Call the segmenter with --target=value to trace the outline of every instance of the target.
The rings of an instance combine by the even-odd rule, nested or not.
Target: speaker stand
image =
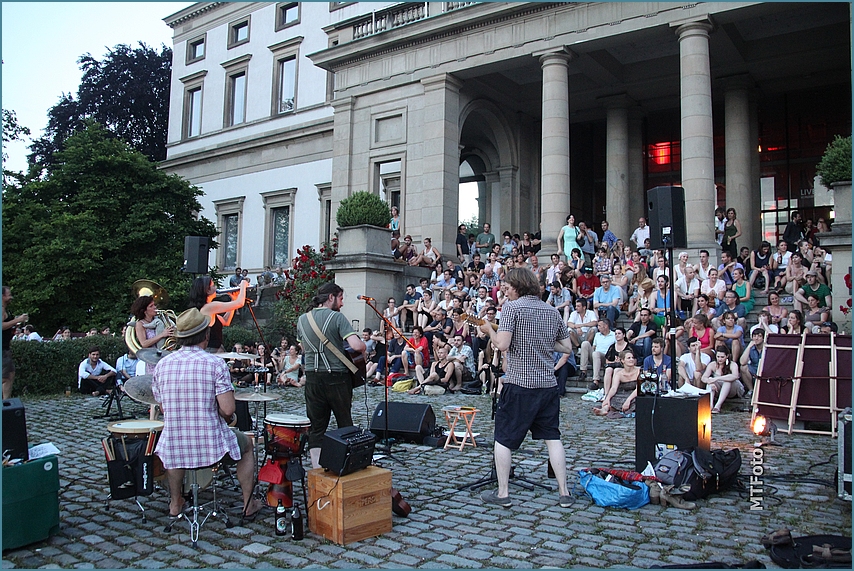
[[[538,487],[548,491],[553,491],[552,487],[547,485],[532,481],[526,478],[515,475],[515,466],[511,465],[509,477],[509,484],[531,491]],[[469,490],[475,491],[480,488],[498,482],[494,458],[489,475],[464,485],[457,488],[458,491]]]

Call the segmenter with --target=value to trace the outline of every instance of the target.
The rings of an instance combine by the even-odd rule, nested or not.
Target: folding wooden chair
[[[768,334],[757,371],[757,380],[752,401],[752,409],[751,426],[758,414],[773,419],[786,420],[789,435],[795,420],[795,409],[793,400],[794,380],[799,363],[803,361],[803,351],[802,336],[782,334]]]

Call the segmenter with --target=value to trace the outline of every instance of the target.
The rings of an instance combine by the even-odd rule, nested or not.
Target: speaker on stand
[[[687,239],[684,190],[682,187],[668,186],[658,186],[647,191],[647,202],[651,249],[687,248]]]
[[[203,236],[186,236],[184,248],[184,266],[181,270],[185,273],[198,274],[208,274],[208,256],[210,248],[210,238]]]

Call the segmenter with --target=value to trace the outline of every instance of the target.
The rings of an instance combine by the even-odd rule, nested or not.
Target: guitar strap
[[[315,333],[325,348],[329,349],[331,353],[335,355],[340,361],[346,365],[350,372],[355,374],[358,370],[355,364],[350,359],[346,358],[342,352],[338,348],[333,345],[321,330],[314,319],[311,311],[306,313],[307,320]]]

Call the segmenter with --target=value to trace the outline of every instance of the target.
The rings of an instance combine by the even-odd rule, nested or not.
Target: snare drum
[[[162,421],[150,420],[127,420],[125,421],[118,421],[109,423],[107,428],[113,438],[120,439],[148,439],[150,432],[155,432],[155,448],[164,424]],[[165,475],[162,463],[159,457],[154,455],[153,472],[155,480],[161,478]]]
[[[287,457],[300,455],[302,435],[307,435],[310,429],[310,422],[309,418],[288,414],[268,414],[264,420],[265,447],[268,454],[274,457]]]

